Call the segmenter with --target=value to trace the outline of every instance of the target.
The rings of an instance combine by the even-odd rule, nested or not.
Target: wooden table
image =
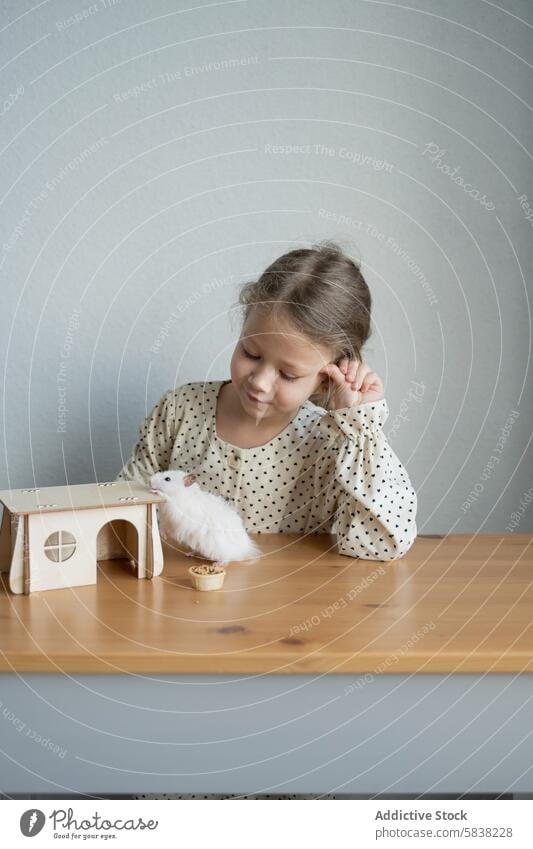
[[[420,536],[406,558],[388,562],[358,560],[335,554],[332,536],[255,535],[266,556],[257,563],[229,565],[223,590],[207,593],[192,590],[187,569],[196,561],[165,545],[165,569],[160,577],[138,582],[129,563],[117,560],[100,563],[97,585],[15,596],[7,591],[5,574],[0,607],[0,724],[1,792],[10,794],[223,793],[335,793],[362,794],[529,793],[533,791],[533,676],[533,538],[528,535],[480,535]]]

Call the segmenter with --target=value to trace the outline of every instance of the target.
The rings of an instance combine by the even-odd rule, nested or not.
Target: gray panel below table
[[[197,675],[5,674],[0,675],[0,793],[64,794],[181,793],[334,793],[345,794],[496,793],[533,791],[533,676],[528,674],[454,675]]]

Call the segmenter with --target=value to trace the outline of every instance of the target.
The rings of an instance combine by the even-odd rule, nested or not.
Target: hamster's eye
[[[172,481],[171,480],[171,477],[168,476],[163,479],[168,482]]]

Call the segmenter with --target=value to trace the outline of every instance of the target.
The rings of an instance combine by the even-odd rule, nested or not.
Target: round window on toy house
[[[68,560],[74,553],[76,549],[76,539],[69,531],[60,530],[49,535],[44,544],[44,552],[49,559],[54,562],[62,562]]]

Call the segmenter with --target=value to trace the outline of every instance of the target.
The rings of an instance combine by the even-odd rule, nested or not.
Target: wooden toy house
[[[160,574],[164,565],[155,506],[165,499],[137,482],[112,482],[0,491],[0,500],[4,506],[0,535],[0,572],[9,572],[9,587],[13,593],[26,594],[35,591],[95,584],[97,577],[97,560],[124,557],[136,567],[138,578],[151,578]]]

